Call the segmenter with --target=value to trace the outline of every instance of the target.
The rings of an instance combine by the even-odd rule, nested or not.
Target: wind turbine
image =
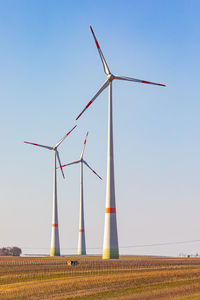
[[[30,142],[25,141],[24,143],[45,148],[49,150],[53,150],[54,152],[54,168],[53,197],[53,205],[52,222],[52,226],[51,245],[50,256],[60,256],[60,246],[59,239],[58,220],[58,216],[57,197],[57,185],[56,166],[56,160],[57,158],[59,163],[63,177],[64,178],[65,178],[64,173],[62,169],[59,153],[57,149],[59,146],[70,133],[74,130],[77,125],[76,125],[54,146],[47,146]]]
[[[129,81],[140,83],[149,84],[160,86],[164,86],[166,85],[138,79],[123,76],[119,75],[113,75],[110,71],[102,52],[93,30],[91,26],[90,27],[93,36],[101,59],[103,65],[104,71],[107,76],[106,80],[102,86],[86,106],[76,119],[77,120],[102,92],[105,88],[109,87],[109,101],[108,108],[109,112],[108,121],[108,141],[107,164],[107,183],[106,198],[105,221],[104,234],[103,255],[103,259],[119,258],[118,236],[117,231],[116,213],[115,194],[114,169],[114,163],[113,140],[113,129],[112,106],[112,83],[114,79]]]
[[[84,210],[83,191],[83,164],[84,164],[96,175],[102,180],[102,179],[88,164],[83,158],[84,153],[88,135],[88,132],[87,132],[83,147],[79,160],[73,162],[60,166],[60,168],[62,168],[71,165],[80,163],[80,210],[79,229],[78,248],[78,255],[86,255],[86,250],[85,235],[84,216]]]

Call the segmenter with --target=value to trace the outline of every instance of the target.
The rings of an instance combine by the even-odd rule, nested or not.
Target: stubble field
[[[0,257],[0,299],[86,299],[170,299],[200,299],[200,258],[170,258],[148,257],[136,257],[123,257],[119,260],[112,260],[108,261],[102,260],[98,257],[76,258],[68,257],[52,258],[48,257],[44,258]],[[68,266],[66,262],[70,259],[79,261],[77,266]]]

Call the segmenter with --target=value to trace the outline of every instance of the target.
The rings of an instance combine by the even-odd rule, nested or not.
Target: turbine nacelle
[[[91,26],[90,27],[91,31],[95,41],[97,49],[99,53],[101,61],[103,65],[104,71],[107,76],[107,78],[103,85],[89,102],[78,116],[76,119],[77,121],[79,118],[94,101],[103,91],[103,90],[107,88],[110,83],[115,79],[127,81],[130,81],[139,83],[155,85],[160,86],[166,86],[163,84],[161,84],[144,80],[137,79],[129,77],[118,75],[113,75],[110,71],[106,61],[104,57],[100,47],[93,30]]]
[[[75,129],[77,125],[76,125],[60,140],[54,147],[50,146],[43,145],[30,142],[24,141],[24,143],[31,144],[35,146],[40,146],[38,147],[46,148],[46,149],[55,151],[55,154],[59,163],[62,175],[63,175],[63,178],[65,178],[64,173],[62,169],[62,166],[58,150],[57,149],[58,147],[71,132]]]
[[[62,169],[64,167],[75,164],[82,163],[86,165],[92,172],[102,180],[102,179],[88,164],[83,158],[84,153],[87,140],[88,134],[88,133],[87,131],[86,137],[84,141],[84,143],[80,158],[79,160],[63,165],[59,165],[61,166],[57,167],[58,170],[58,168]]]
[[[107,80],[110,82],[114,81],[112,80],[116,78],[115,77],[114,75],[110,73],[107,77]]]

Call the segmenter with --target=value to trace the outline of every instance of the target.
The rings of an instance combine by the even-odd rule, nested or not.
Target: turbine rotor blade
[[[24,143],[29,144],[36,146],[42,147],[50,150],[53,150],[53,147],[43,145],[30,142],[24,141]]]
[[[59,167],[57,167],[57,169],[65,167],[71,165],[75,164],[80,163],[80,160],[77,161],[76,161],[66,164],[62,165]]]
[[[103,85],[95,95],[89,102],[86,106],[78,116],[76,119],[77,121],[79,118],[85,111],[94,101],[102,92],[109,84],[109,80],[107,79]]]
[[[83,157],[86,145],[88,134],[88,133],[87,131],[86,137],[84,141],[83,149],[82,150],[80,158],[82,158]]]
[[[123,80],[128,81],[138,82],[141,83],[155,85],[159,86],[163,86],[165,87],[166,85],[158,83],[156,83],[148,81],[137,79],[123,76],[119,75],[115,75],[114,78],[115,79]]]
[[[89,166],[87,162],[83,160],[83,162],[92,172],[102,180],[102,178]]]
[[[65,177],[62,167],[61,162],[58,151],[56,149],[55,152],[56,150],[56,155],[58,160],[61,171],[62,174],[64,179],[65,179]]]
[[[90,27],[91,31],[95,41],[100,57],[104,68],[104,72],[108,75],[111,73],[104,57],[98,42],[95,35],[93,30],[91,25]]]
[[[77,126],[76,124],[62,139],[56,144],[54,148],[57,148],[64,140]]]

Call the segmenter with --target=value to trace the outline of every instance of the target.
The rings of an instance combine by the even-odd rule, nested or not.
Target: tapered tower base
[[[86,255],[86,251],[85,238],[85,233],[83,229],[80,229],[79,232],[78,248],[77,254],[80,255]],[[83,222],[83,219],[82,220]]]
[[[86,255],[86,251],[78,251],[78,255]]]
[[[103,254],[102,258],[105,259],[119,259],[119,253],[118,249],[103,249]]]
[[[51,248],[50,255],[51,256],[60,256],[60,249],[58,248]]]
[[[116,210],[115,197],[115,193],[114,170],[114,161],[113,138],[113,131],[112,108],[112,81],[110,81],[109,86],[109,112],[108,117],[109,115],[108,124],[108,145],[107,168],[107,182],[106,197],[105,220],[104,235],[103,252],[102,259],[118,259],[119,257],[118,237],[117,230]]]

